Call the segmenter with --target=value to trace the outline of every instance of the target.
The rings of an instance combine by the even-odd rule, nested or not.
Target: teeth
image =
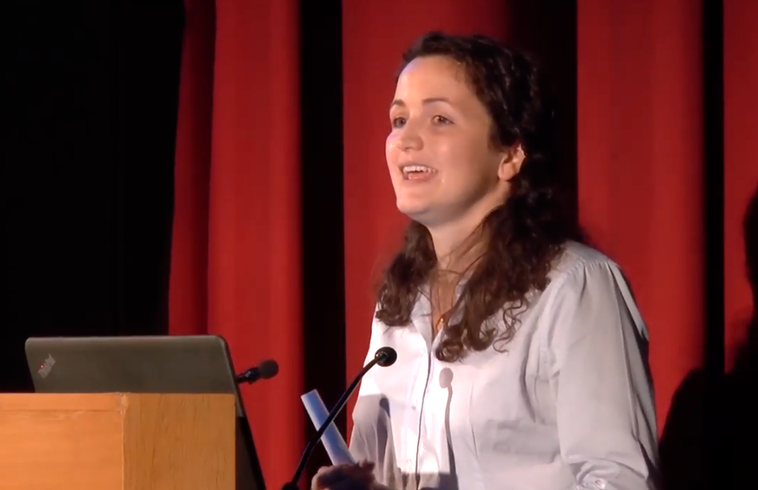
[[[422,165],[410,165],[404,167],[403,170],[404,173],[421,172],[431,172],[434,170],[430,168]]]

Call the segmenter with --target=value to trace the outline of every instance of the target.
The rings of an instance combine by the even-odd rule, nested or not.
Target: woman
[[[424,36],[406,53],[390,111],[391,130],[386,143],[386,157],[399,211],[412,218],[403,247],[389,267],[380,290],[368,354],[387,344],[399,352],[394,366],[374,369],[363,380],[354,413],[351,452],[369,464],[324,469],[313,479],[313,489],[370,488],[492,490],[653,490],[657,457],[654,397],[646,361],[646,328],[618,266],[601,253],[579,243],[569,221],[562,218],[551,184],[555,163],[551,130],[553,119],[539,70],[527,56],[486,37],[460,37],[434,33]]]

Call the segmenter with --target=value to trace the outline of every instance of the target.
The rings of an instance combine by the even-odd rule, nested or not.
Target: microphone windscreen
[[[397,358],[397,354],[396,350],[390,347],[386,346],[377,350],[375,354],[375,358],[379,366],[386,367],[390,366],[396,362]]]
[[[266,360],[261,362],[258,367],[260,378],[265,379],[269,379],[277,375],[279,371],[278,363],[274,360]]]

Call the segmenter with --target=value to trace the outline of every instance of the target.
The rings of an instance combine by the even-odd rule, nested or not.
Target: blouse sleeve
[[[556,398],[557,425],[562,458],[571,469],[577,482],[576,490],[656,490],[657,434],[653,391],[647,359],[647,336],[645,327],[630,291],[619,268],[610,261],[576,265],[557,281],[554,294],[545,314],[551,385]]]

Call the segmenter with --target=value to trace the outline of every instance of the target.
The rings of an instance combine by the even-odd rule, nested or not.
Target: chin
[[[403,204],[398,203],[397,207],[398,211],[410,219],[426,226],[432,221],[431,216],[433,214],[428,206]]]
[[[399,200],[396,202],[396,206],[399,212],[413,219],[428,212],[429,207],[421,203],[414,202],[410,202],[403,200]]]

